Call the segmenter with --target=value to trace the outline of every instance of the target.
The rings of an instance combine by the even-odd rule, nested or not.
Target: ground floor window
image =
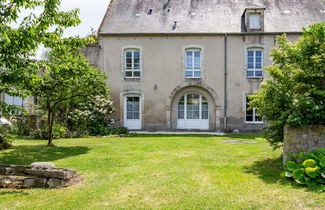
[[[259,123],[263,122],[261,117],[260,117],[256,108],[250,109],[249,108],[249,104],[250,100],[248,96],[246,98],[246,122],[251,123]]]
[[[209,107],[205,97],[201,95],[190,93],[192,94],[187,94],[182,97],[178,104],[178,119],[208,119],[209,117]]]

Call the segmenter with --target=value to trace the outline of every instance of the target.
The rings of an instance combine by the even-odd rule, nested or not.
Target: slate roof
[[[141,34],[162,33],[237,33],[242,31],[241,24],[242,26],[241,18],[246,8],[265,8],[265,13],[264,32],[300,32],[301,28],[310,24],[323,21],[325,20],[325,0],[111,0],[110,5],[99,29],[99,33],[104,34],[122,34],[137,33]],[[152,9],[152,14],[148,15],[149,9]]]

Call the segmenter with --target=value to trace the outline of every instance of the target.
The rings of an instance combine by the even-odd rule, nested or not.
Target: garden
[[[251,96],[250,109],[255,108],[261,117],[267,124],[265,135],[231,135],[220,136],[202,135],[143,135],[129,133],[128,129],[114,124],[112,117],[114,108],[106,82],[109,76],[89,63],[82,51],[88,45],[96,42],[96,35],[92,34],[86,37],[62,37],[66,28],[77,26],[80,22],[77,9],[65,12],[59,10],[60,1],[11,0],[0,5],[0,93],[25,99],[24,107],[0,101],[0,164],[18,168],[24,164],[29,171],[29,165],[35,162],[50,162],[61,168],[62,173],[67,169],[76,170],[81,181],[71,186],[51,189],[45,188],[23,187],[0,188],[0,205],[2,209],[84,209],[121,208],[194,209],[198,208],[255,209],[259,208],[272,209],[325,209],[325,149],[318,146],[310,151],[302,151],[292,155],[290,160],[283,165],[282,155],[285,127],[304,128],[313,125],[319,125],[323,133],[325,122],[325,96],[324,89],[325,67],[325,22],[313,25],[303,30],[302,37],[295,42],[290,42],[284,34],[277,39],[277,47],[270,53],[274,64],[264,69],[273,79],[267,79],[262,83],[259,91]],[[43,5],[43,11],[38,17],[32,14],[24,18],[18,27],[14,28],[12,24],[18,21],[21,9],[33,9]],[[34,59],[39,45],[45,46],[46,50],[41,59]],[[5,184],[2,175],[13,175],[11,170],[0,171],[0,187]],[[49,172],[43,167],[40,173]]]
[[[58,189],[0,189],[0,205],[2,209],[96,209],[135,208],[184,209],[207,208],[240,209],[244,208],[251,209],[261,208],[266,209],[324,209],[325,198],[323,193],[294,183],[280,175],[282,171],[281,152],[271,148],[262,136],[252,135],[211,136],[205,135],[132,135],[128,137],[62,139],[55,141],[56,147],[48,147],[43,140],[35,140],[15,139],[12,149],[0,151],[0,162],[5,164],[28,165],[35,161],[49,161],[55,163],[59,167],[75,169],[83,177],[84,181],[71,187]]]

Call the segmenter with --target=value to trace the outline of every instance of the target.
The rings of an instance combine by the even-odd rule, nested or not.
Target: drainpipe
[[[225,33],[224,38],[224,130],[228,129],[227,128],[227,108],[228,104],[227,97],[227,82],[228,72],[228,68],[227,63],[228,65],[227,59],[228,59],[227,55],[228,49],[228,37],[227,33]]]

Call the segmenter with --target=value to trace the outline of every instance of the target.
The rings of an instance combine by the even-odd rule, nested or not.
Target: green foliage
[[[66,127],[62,126],[58,124],[54,124],[52,133],[53,139],[58,139],[66,137],[66,133],[67,131]],[[31,132],[31,137],[35,139],[49,139],[48,128],[49,127],[45,126],[43,128],[35,130]]]
[[[3,124],[1,125],[0,123],[0,150],[5,149],[9,149],[11,147],[12,139],[10,135],[11,130],[11,126],[7,124]]]
[[[316,165],[316,161],[312,159],[309,159],[305,160],[302,164],[302,166],[306,167],[304,168],[310,167],[314,167]]]
[[[287,162],[284,168],[283,176],[294,180],[297,184],[307,185],[310,187],[316,187],[321,190],[325,190],[325,163],[324,165],[325,157],[325,148],[307,152],[303,152],[296,154],[292,156],[292,160]]]
[[[95,98],[99,100],[95,101],[100,104],[102,99],[107,99],[109,94],[109,89],[106,84],[106,75],[99,69],[92,66],[80,51],[91,40],[71,37],[69,38],[59,40],[51,49],[47,54],[45,59],[39,62],[39,67],[38,71],[30,75],[29,89],[34,97],[38,98],[40,108],[47,112],[47,119],[49,139],[49,145],[52,144],[52,126],[57,115],[63,106],[68,110],[72,108],[69,105],[69,101],[89,101],[88,98]],[[92,108],[100,106],[95,103],[94,107],[90,106],[84,111],[89,114],[86,120],[88,123],[96,113]],[[110,107],[111,103],[102,105],[108,110],[105,110],[107,116],[112,109]]]
[[[266,135],[267,139],[274,148],[282,147],[283,138],[283,129],[285,125],[297,127],[301,127],[314,124],[325,124],[325,92],[324,88],[325,84],[325,22],[313,25],[308,28],[303,30],[303,36],[297,42],[292,43],[287,40],[285,34],[277,39],[279,47],[273,50],[271,54],[275,66],[266,67],[266,71],[272,77],[271,81],[266,79],[257,93],[253,95],[250,105],[258,109],[259,113],[269,125],[266,131]]]
[[[29,115],[26,115],[22,116],[14,116],[12,121],[13,123],[13,134],[15,134],[20,137],[27,136],[29,136],[31,130],[32,124],[31,126],[31,121]]]
[[[109,135],[111,131],[109,128],[113,123],[112,119],[108,116],[114,111],[112,105],[113,103],[108,95],[98,95],[96,96],[90,96],[78,103],[70,103],[69,105],[71,110],[68,114],[68,125],[71,131],[76,131],[81,134],[86,133],[92,136],[102,135],[101,136]]]
[[[112,129],[111,134],[116,135],[128,135],[129,133],[129,129],[126,127],[119,127]]]
[[[0,92],[4,92],[10,95],[25,97],[31,94],[29,87],[30,83],[30,76],[34,71],[38,69],[38,65],[36,61],[31,58],[35,55],[38,48],[42,43],[46,47],[53,47],[62,36],[65,28],[78,25],[81,20],[78,18],[79,10],[73,10],[65,12],[59,10],[60,0],[0,0],[0,86]],[[0,101],[0,110],[3,115],[20,111],[18,106],[10,106]],[[31,10],[30,14],[25,17],[21,17],[21,11],[24,9]],[[38,16],[32,11],[37,7],[42,8],[42,11]]]

